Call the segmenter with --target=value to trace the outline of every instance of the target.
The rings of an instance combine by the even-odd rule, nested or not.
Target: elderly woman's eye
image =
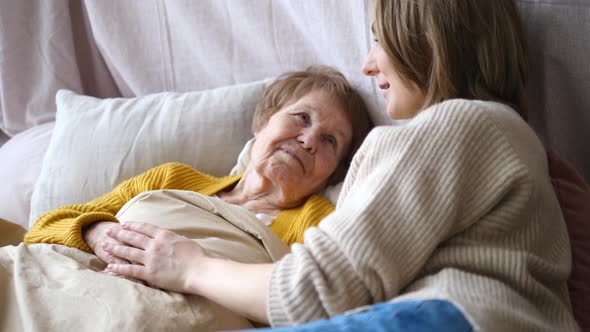
[[[329,135],[324,137],[324,141],[330,145],[336,145],[336,140],[333,136],[329,136]]]
[[[310,116],[306,113],[299,113],[298,116],[300,119],[307,123],[308,122],[310,121]]]

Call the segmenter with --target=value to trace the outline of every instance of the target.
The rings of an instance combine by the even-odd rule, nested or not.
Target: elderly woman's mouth
[[[302,160],[297,154],[293,148],[287,147],[282,147],[281,150],[282,151],[289,155],[299,163],[304,172],[305,172],[305,168],[304,164]]]

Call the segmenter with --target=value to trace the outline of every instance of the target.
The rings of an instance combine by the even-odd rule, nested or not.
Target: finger
[[[160,290],[162,289],[157,286],[153,284],[145,282],[145,285],[152,288]]]
[[[157,233],[161,228],[158,227],[154,225],[141,222],[121,222],[120,224],[122,228],[140,233],[151,238],[155,237]]]
[[[127,264],[130,262],[126,260],[119,257],[114,256],[111,254],[109,254],[108,257],[107,262],[105,263],[110,264],[110,263],[117,264]]]
[[[139,284],[146,285],[146,282],[144,281],[133,277],[122,275],[118,273],[110,271],[108,271],[106,269],[101,273],[103,273],[107,275],[113,276],[128,280]]]
[[[142,280],[146,280],[146,268],[140,265],[120,264],[109,264],[106,269],[106,271],[124,276]]]
[[[100,247],[105,251],[111,254],[120,258],[126,259],[129,261],[144,264],[145,260],[145,252],[142,250],[124,245],[125,244],[118,244],[103,242]]]
[[[128,261],[122,258],[113,255],[107,252],[101,248],[102,241],[98,242],[96,248],[94,248],[95,255],[103,262],[106,264],[113,263],[123,264],[128,263]],[[110,239],[109,239],[106,241],[114,241]]]
[[[140,249],[145,249],[151,238],[140,233],[136,232],[132,230],[118,229],[111,228],[107,231],[107,235],[112,238],[120,242],[126,243]]]
[[[145,286],[151,287],[152,286],[148,286],[145,281],[131,277],[122,275],[111,271],[107,269],[104,270],[99,272],[99,273],[103,274],[120,278],[128,280],[136,283],[141,284]]]

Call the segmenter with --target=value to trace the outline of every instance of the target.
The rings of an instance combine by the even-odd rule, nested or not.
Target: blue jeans
[[[414,331],[418,332],[427,331],[475,331],[471,325],[456,306],[446,300],[423,300],[419,301],[402,301],[394,303],[381,303],[371,306],[366,311],[350,314],[342,314],[329,319],[323,319],[296,326],[271,329],[262,329],[262,331],[299,332],[313,332],[320,331],[325,332],[348,331]]]

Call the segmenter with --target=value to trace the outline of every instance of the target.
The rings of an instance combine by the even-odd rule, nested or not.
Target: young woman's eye
[[[373,42],[376,43],[380,42],[379,41],[377,38],[373,38]]]

